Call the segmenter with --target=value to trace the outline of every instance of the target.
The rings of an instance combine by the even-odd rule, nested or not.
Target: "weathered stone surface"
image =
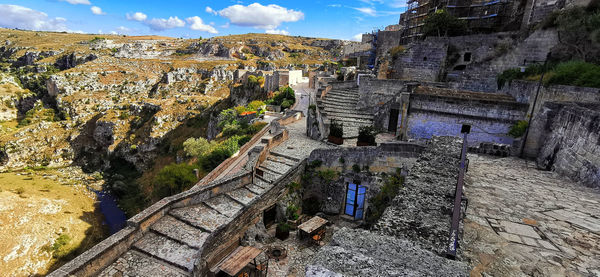
[[[237,212],[243,208],[243,206],[225,195],[219,195],[209,199],[204,202],[205,204],[214,209],[220,213],[225,215],[229,217],[233,217]]]
[[[192,271],[195,260],[199,257],[198,250],[163,236],[152,233],[148,233],[133,245],[134,247],[153,256],[179,266],[188,270],[188,271]]]
[[[461,148],[461,140],[453,137],[434,137],[431,142],[421,155],[407,177],[403,188],[396,197],[373,228],[380,233],[394,236],[416,242],[424,248],[441,254],[445,252],[449,236],[450,223],[459,164]]]
[[[307,276],[345,276],[468,276],[468,270],[466,265],[460,262],[449,260],[421,248],[415,243],[389,236],[377,234],[363,230],[343,228],[334,233],[331,243],[319,250],[311,265],[307,267]]]
[[[173,266],[167,264],[147,255],[134,250],[129,250],[115,262],[105,269],[98,275],[101,277],[134,276],[159,276],[172,277],[189,276],[183,271]]]
[[[535,165],[530,162],[514,158],[496,158],[487,156],[469,155],[470,165],[465,178],[465,191],[469,204],[464,222],[464,235],[461,243],[465,259],[469,260],[475,275],[490,276],[595,276],[600,265],[600,224],[598,219],[600,198],[598,191],[576,184],[559,176],[554,172],[536,170]]]
[[[203,204],[199,205],[171,210],[170,214],[179,219],[187,222],[195,226],[211,232],[223,224],[225,224],[231,220],[231,219],[219,213],[213,209]]]
[[[254,193],[245,188],[241,188],[228,193],[226,194],[235,200],[245,204],[243,205],[247,205],[258,196]]]
[[[170,216],[166,215],[157,222],[151,226],[151,229],[161,234],[170,238],[187,244],[192,247],[198,248],[202,247],[203,244],[209,235],[211,233],[204,232]]]

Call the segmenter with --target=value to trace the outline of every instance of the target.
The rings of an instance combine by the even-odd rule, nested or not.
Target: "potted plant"
[[[279,222],[276,228],[276,235],[275,235],[278,239],[283,240],[287,239],[289,236],[290,227],[287,223],[281,222],[280,224]]]
[[[328,141],[335,144],[340,145],[344,144],[343,143],[343,124],[339,123],[335,120],[331,120],[330,128],[330,132],[328,137]]]
[[[377,145],[375,141],[375,129],[371,126],[361,126],[359,129],[358,139],[357,142],[357,146],[375,146]]]

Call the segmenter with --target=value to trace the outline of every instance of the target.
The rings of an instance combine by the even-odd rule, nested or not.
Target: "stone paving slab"
[[[149,232],[134,244],[134,247],[150,255],[179,266],[188,270],[192,272],[193,268],[194,262],[200,255],[199,251],[186,245],[170,239],[166,237]]]
[[[225,195],[219,195],[204,201],[205,204],[214,209],[220,213],[225,215],[231,218],[235,216],[235,214],[243,208],[243,205],[239,203]]]
[[[187,272],[165,263],[152,257],[134,250],[129,250],[120,257],[116,261],[101,272],[98,276],[101,277],[111,277],[134,276],[148,277],[153,276],[178,277],[183,276],[190,276]]]
[[[187,222],[192,225],[203,229],[212,232],[216,230],[221,225],[229,223],[232,219],[225,216],[219,213],[215,210],[203,204],[171,210],[170,213],[171,215],[180,220]]]
[[[472,267],[471,276],[600,276],[600,236],[597,232],[600,227],[600,192],[563,178],[552,172],[538,170],[533,163],[515,158],[499,158],[469,154],[470,165],[465,178],[465,193],[469,200],[469,205],[464,222],[464,235],[462,244],[465,259],[470,261]]]
[[[229,192],[226,194],[237,201],[247,205],[253,200],[259,196],[245,188],[239,188],[239,189]]]
[[[197,228],[191,226],[171,216],[167,215],[151,226],[151,229],[161,234],[170,238],[187,244],[192,247],[199,248],[203,245],[210,233],[203,231]]]

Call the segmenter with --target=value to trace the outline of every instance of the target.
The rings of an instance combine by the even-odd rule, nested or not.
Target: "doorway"
[[[391,132],[396,133],[397,129],[399,113],[399,110],[397,109],[391,109],[390,114],[388,127],[388,131]]]
[[[364,214],[364,204],[366,191],[366,187],[352,183],[348,183],[347,188],[346,199],[344,211],[344,214],[351,216],[356,220],[362,219]]]
[[[265,226],[267,229],[276,222],[276,216],[277,212],[276,205],[273,205],[273,206],[263,211],[263,222]]]

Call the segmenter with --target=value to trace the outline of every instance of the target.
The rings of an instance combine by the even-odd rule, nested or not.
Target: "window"
[[[366,187],[352,183],[348,183],[347,188],[346,202],[345,203],[344,214],[354,217],[354,219],[358,220],[363,218],[364,212],[364,206],[366,190]]]
[[[471,52],[465,52],[464,57],[464,61],[466,62],[470,62],[471,60],[471,56],[472,56]]]

